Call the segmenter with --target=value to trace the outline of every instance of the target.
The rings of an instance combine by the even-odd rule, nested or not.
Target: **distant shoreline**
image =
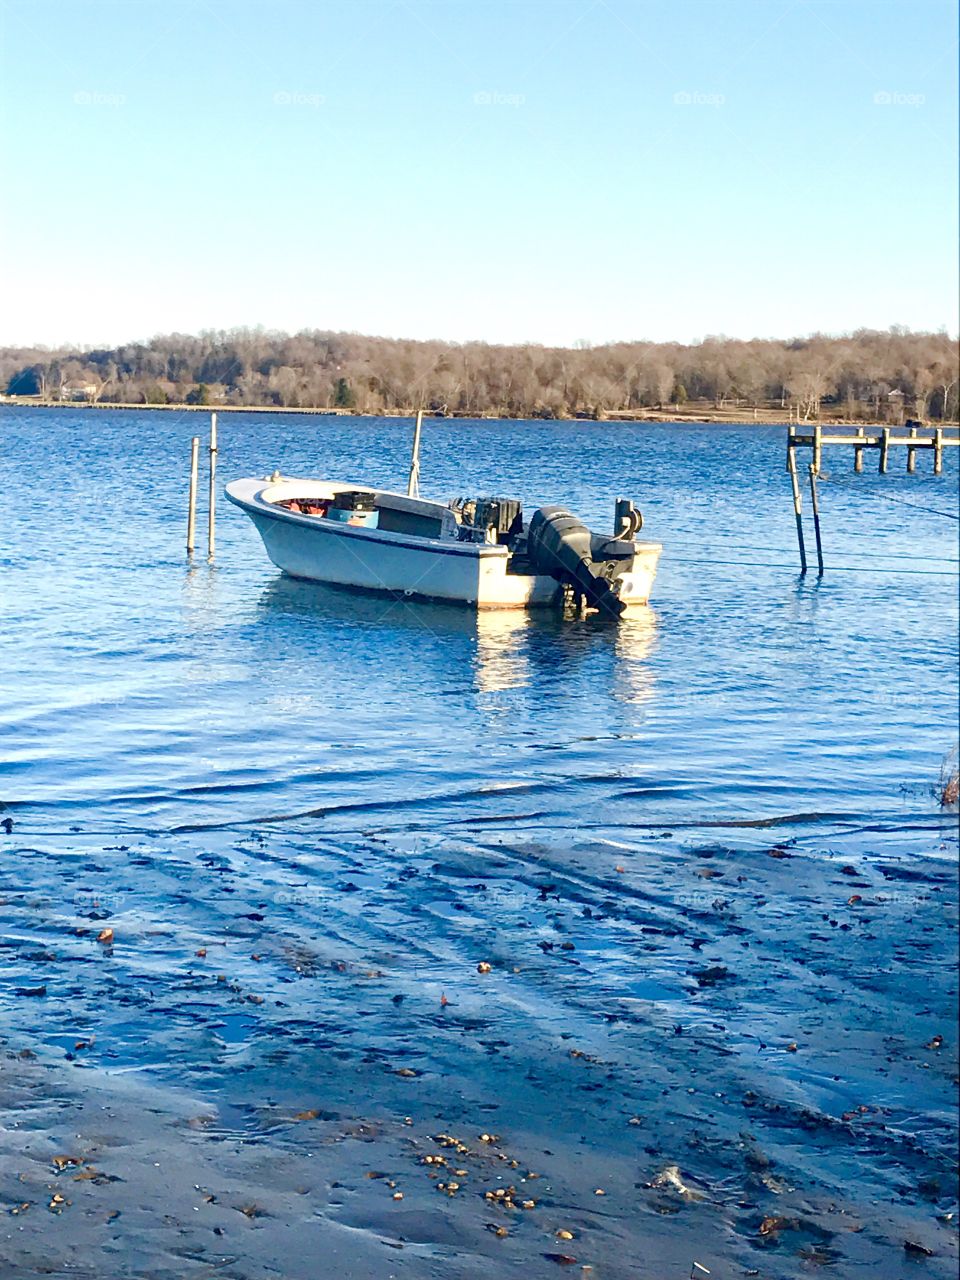
[[[492,412],[473,414],[462,412],[440,413],[425,409],[425,416],[434,419],[510,421],[642,423],[670,423],[698,425],[726,425],[785,426],[797,420],[787,409],[764,408],[702,408],[698,406],[684,406],[674,411],[654,410],[631,412],[621,410],[611,411],[600,418],[586,417],[516,418]],[[187,412],[192,413],[242,413],[313,416],[390,418],[413,418],[417,411],[414,407],[403,410],[358,413],[353,410],[336,407],[296,407],[288,406],[161,403],[138,404],[131,403],[45,400],[0,396],[0,405],[21,408]],[[800,425],[848,425],[867,428],[899,425],[886,422],[823,415],[817,419],[801,420]],[[956,426],[957,422],[944,422],[937,425]]]

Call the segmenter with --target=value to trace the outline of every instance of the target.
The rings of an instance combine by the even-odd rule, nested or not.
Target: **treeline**
[[[0,349],[0,384],[12,395],[125,403],[173,403],[334,407],[365,413],[408,412],[417,408],[471,415],[565,417],[672,408],[696,401],[716,406],[794,407],[804,419],[827,412],[853,419],[956,419],[958,399],[958,352],[947,333],[916,333],[897,327],[884,331],[860,330],[849,335],[744,341],[715,336],[694,344],[631,342],[561,348],[395,340],[344,333],[306,331],[293,335],[250,329],[167,335],[109,350]]]

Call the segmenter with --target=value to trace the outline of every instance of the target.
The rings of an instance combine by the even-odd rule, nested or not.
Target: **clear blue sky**
[[[7,0],[3,6],[1,343],[103,343],[213,327],[330,328],[399,336],[561,343],[639,338],[692,340],[707,334],[779,336],[866,326],[957,329],[957,29],[952,0],[507,0]]]

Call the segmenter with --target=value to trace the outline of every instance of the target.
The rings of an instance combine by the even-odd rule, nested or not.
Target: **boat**
[[[265,478],[241,478],[226,485],[226,497],[250,517],[272,562],[289,576],[345,587],[459,603],[480,610],[566,605],[618,617],[627,609],[648,603],[662,546],[636,539],[643,519],[631,500],[616,499],[613,533],[593,533],[563,506],[541,506],[527,523],[519,500],[494,497],[433,501],[419,497],[419,416],[407,494],[350,482],[286,477],[277,472]]]

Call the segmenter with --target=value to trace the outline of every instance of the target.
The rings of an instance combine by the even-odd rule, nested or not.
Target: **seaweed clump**
[[[958,751],[955,747],[945,758],[941,767],[939,785],[938,789],[941,806],[950,806],[957,805],[960,800],[960,770],[958,770]]]

